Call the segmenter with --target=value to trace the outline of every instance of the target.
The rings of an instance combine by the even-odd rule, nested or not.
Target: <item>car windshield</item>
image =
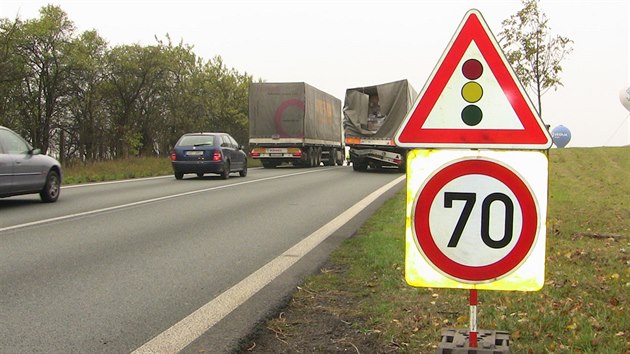
[[[177,145],[180,146],[197,146],[210,145],[210,146],[214,145],[214,135],[189,135],[187,136],[183,136]]]

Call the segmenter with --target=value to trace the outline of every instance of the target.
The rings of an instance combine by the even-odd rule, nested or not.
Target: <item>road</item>
[[[222,180],[215,176],[200,178],[189,174],[181,181],[166,177],[65,187],[58,202],[53,204],[40,203],[38,195],[0,199],[0,353],[68,353],[195,352],[200,348],[214,352],[228,351],[295,288],[303,276],[313,272],[340,240],[350,235],[359,224],[383,199],[402,187],[403,176],[398,173],[355,173],[348,167],[322,167],[313,169],[250,169],[248,176]],[[363,212],[364,205],[352,207],[374,191],[389,183],[387,194],[379,199]]]

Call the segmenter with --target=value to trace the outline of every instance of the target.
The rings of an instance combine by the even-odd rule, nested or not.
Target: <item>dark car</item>
[[[247,176],[247,156],[243,149],[229,134],[223,133],[190,133],[184,135],[179,139],[171,153],[171,160],[174,173],[176,179],[182,179],[185,173],[193,173],[200,177],[207,173],[219,174],[224,179],[228,179],[231,172],[238,172],[241,177]]]
[[[0,126],[0,197],[7,197],[17,195],[39,193],[43,202],[55,202],[58,198],[61,190],[62,170],[59,162],[51,156],[43,155],[39,149],[35,149],[19,135],[6,127]]]

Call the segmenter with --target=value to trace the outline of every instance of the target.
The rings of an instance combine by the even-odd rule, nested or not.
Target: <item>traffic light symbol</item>
[[[463,85],[461,92],[462,96],[466,102],[471,103],[462,110],[461,115],[463,122],[469,126],[475,126],[481,122],[483,115],[481,109],[473,103],[479,102],[483,95],[483,89],[481,85],[474,80],[478,79],[483,73],[483,66],[477,59],[468,59],[462,66],[462,74],[470,81]]]

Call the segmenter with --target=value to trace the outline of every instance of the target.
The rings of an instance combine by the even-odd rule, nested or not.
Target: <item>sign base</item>
[[[509,332],[505,331],[485,330],[478,330],[478,336],[477,347],[469,347],[469,331],[466,329],[441,329],[441,340],[438,346],[436,353],[441,354],[483,354],[496,354],[509,353]]]

